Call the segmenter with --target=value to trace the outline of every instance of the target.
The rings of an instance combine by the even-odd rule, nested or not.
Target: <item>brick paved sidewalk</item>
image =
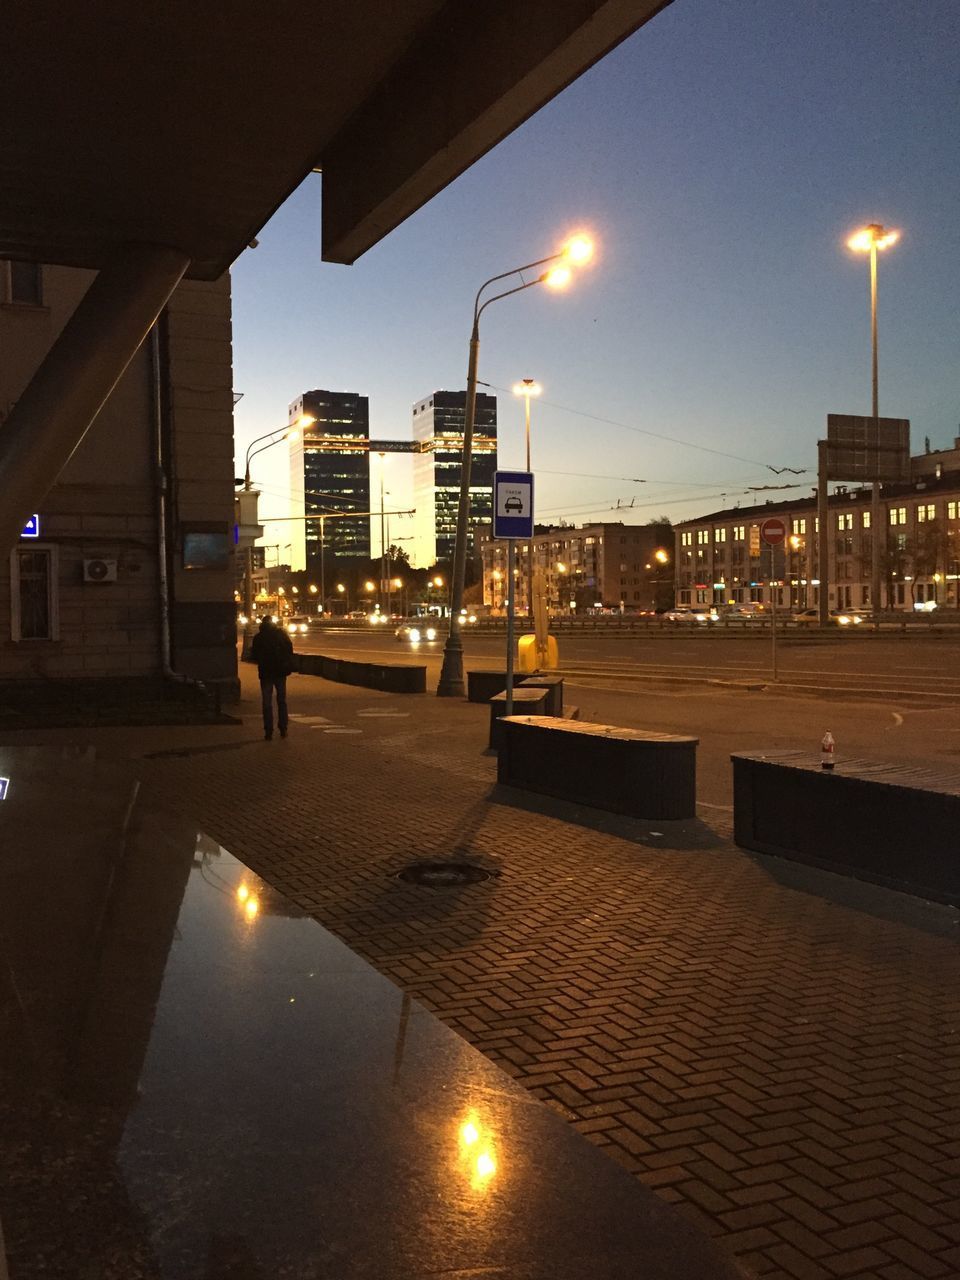
[[[262,742],[252,700],[243,729],[105,731],[89,735],[102,749],[144,754],[144,781],[402,986],[666,1198],[679,1203],[758,1276],[903,1279],[960,1276],[960,967],[954,911],[735,849],[716,824],[637,824],[495,790],[495,759],[485,754],[486,708],[428,697],[387,696],[305,679],[292,681],[293,726],[288,741]],[[452,856],[480,864],[495,874],[464,890],[407,886],[395,874],[413,860]]]

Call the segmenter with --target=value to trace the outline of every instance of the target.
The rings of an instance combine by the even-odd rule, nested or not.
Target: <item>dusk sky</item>
[[[463,389],[473,294],[485,278],[553,251],[569,230],[589,228],[599,240],[599,259],[562,295],[539,287],[493,305],[482,318],[479,377],[499,394],[500,465],[522,464],[522,409],[509,390],[523,376],[544,384],[533,418],[538,521],[616,519],[616,504],[636,504],[622,518],[638,523],[663,513],[680,520],[734,502],[803,495],[815,482],[816,446],[829,412],[867,413],[870,407],[868,258],[845,249],[846,235],[870,220],[901,230],[901,240],[880,262],[880,413],[911,418],[913,449],[948,447],[960,432],[960,114],[960,2],[950,0],[676,0],[666,9],[350,268],[320,261],[321,177],[314,176],[287,202],[233,269],[237,441],[240,460],[250,439],[286,422],[287,402],[314,386],[368,394],[372,435],[409,439],[412,403],[435,389]],[[282,444],[254,460],[263,516],[287,512],[287,452]],[[408,462],[392,459],[391,502],[410,505]],[[748,486],[792,482],[802,487],[752,497]],[[273,526],[267,542],[290,542],[290,526]],[[778,477],[770,468],[807,468],[808,475]]]

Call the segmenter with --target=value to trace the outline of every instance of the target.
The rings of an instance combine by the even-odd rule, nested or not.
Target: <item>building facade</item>
[[[715,512],[675,526],[676,597],[679,604],[771,603],[798,610],[819,605],[821,581],[817,503],[815,493],[808,498]],[[915,607],[960,609],[960,438],[955,448],[911,458],[911,483],[882,486],[881,609],[911,611]],[[869,609],[872,553],[871,490],[837,486],[828,503],[829,521],[826,542],[829,608]],[[759,526],[770,516],[783,517],[789,533],[785,545],[773,553],[759,542]]]
[[[541,573],[550,613],[582,613],[599,609],[636,612],[667,608],[673,602],[672,529],[667,523],[636,526],[619,523],[600,523],[582,526],[538,527],[531,542],[515,540],[516,611],[526,614],[530,611],[534,573]],[[489,524],[479,529],[478,540],[483,567],[483,604],[498,614],[506,611],[508,578],[508,543],[493,539]]]
[[[414,450],[414,505],[416,509],[413,563],[422,567],[453,560],[461,481],[466,391],[438,391],[414,404],[412,413]],[[492,517],[493,479],[497,464],[497,401],[495,396],[477,392],[472,453],[470,497],[470,540],[468,555],[476,555],[472,531],[478,524],[489,523]]]
[[[236,687],[236,645],[231,314],[229,278],[212,283],[186,281],[178,287],[11,553],[0,562],[0,680],[112,679],[145,680],[175,674],[221,685],[228,692]],[[94,279],[94,272],[64,267],[0,262],[0,427]]]
[[[321,535],[325,553],[335,557],[369,558],[371,551],[370,526],[369,406],[367,397],[353,392],[314,390],[302,393],[288,408],[291,426],[308,414],[315,422],[299,429],[298,437],[289,443],[291,517],[327,515],[342,517],[322,521],[308,518],[291,529],[293,543],[303,548],[306,567],[313,570],[321,561]],[[352,519],[350,513],[363,513]]]

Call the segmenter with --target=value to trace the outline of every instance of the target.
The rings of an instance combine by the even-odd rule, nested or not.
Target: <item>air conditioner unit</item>
[[[90,583],[115,582],[118,576],[118,563],[116,559],[91,558],[83,560],[83,582]]]

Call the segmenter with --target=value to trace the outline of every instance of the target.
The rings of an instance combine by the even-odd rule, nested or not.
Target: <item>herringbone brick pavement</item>
[[[295,722],[287,742],[261,743],[255,720],[233,733],[246,744],[231,751],[207,748],[201,735],[191,754],[151,754],[141,768],[149,787],[312,914],[663,1196],[691,1214],[759,1277],[890,1279],[960,1276],[960,970],[954,912],[737,850],[716,823],[638,824],[495,791],[495,761],[484,753],[485,709],[428,698],[402,698],[297,682],[295,709],[362,732],[330,735],[321,723]],[[413,860],[463,858],[491,870],[491,879],[464,889],[434,890],[405,884],[395,874]]]

